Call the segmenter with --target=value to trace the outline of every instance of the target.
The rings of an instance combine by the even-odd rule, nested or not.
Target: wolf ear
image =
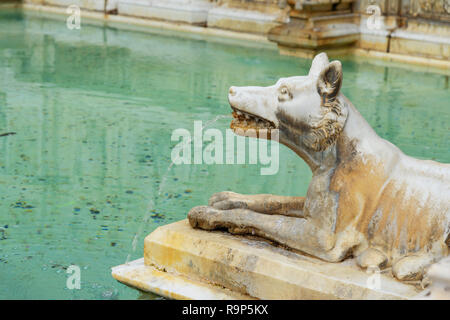
[[[309,72],[309,76],[313,76],[317,78],[320,73],[329,63],[328,57],[326,53],[322,52],[315,56],[312,62],[311,67]]]
[[[320,96],[329,101],[333,101],[338,94],[341,87],[342,82],[343,78],[342,67],[341,63],[338,61],[333,61],[326,66],[320,73],[318,77],[317,85],[317,89]]]

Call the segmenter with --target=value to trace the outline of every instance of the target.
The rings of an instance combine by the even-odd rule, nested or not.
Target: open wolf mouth
[[[231,106],[233,113],[232,111],[233,120],[231,121],[230,128],[234,131],[238,129],[246,131],[251,129],[256,131],[257,135],[259,132],[259,130],[267,130],[268,134],[271,131],[269,130],[277,128],[273,122],[250,113],[243,111]]]

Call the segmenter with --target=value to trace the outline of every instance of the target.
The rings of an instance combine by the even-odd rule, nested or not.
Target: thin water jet
[[[143,218],[143,222],[140,225],[138,230],[133,238],[132,243],[132,251],[128,254],[125,262],[126,264],[130,261],[131,255],[135,252],[138,240],[143,230],[144,226],[148,221],[150,217],[150,214],[157,204],[156,200],[160,197],[164,189],[165,184],[167,180],[168,175],[176,161],[179,159],[179,154],[176,159],[172,159],[171,163],[169,164],[159,186],[157,194],[154,202],[153,199],[150,200]],[[202,126],[202,130],[210,126],[219,120],[228,118],[232,118],[231,114],[226,115],[219,115],[212,119],[208,121]],[[186,140],[185,139],[184,144],[190,144],[193,138],[190,138]]]

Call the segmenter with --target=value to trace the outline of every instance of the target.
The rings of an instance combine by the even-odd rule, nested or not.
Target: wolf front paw
[[[198,206],[191,209],[188,214],[188,218],[190,225],[194,228],[198,228],[206,230],[212,230],[223,227],[224,221],[225,220],[224,212],[208,206]]]
[[[395,263],[392,270],[395,277],[402,281],[421,280],[428,266],[433,263],[433,256],[425,254],[423,255],[413,255],[404,257]]]
[[[221,210],[240,209],[248,209],[252,201],[248,195],[244,195],[229,191],[222,191],[224,192],[219,192],[212,195],[209,200],[209,206],[213,207],[213,208]]]

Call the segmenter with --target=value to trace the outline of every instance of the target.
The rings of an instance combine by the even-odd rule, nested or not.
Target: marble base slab
[[[118,280],[131,286],[173,298],[190,298],[203,297],[199,294],[195,296],[189,293],[190,286],[175,286],[176,279],[188,279],[191,284],[201,291],[204,285],[216,288],[225,288],[230,293],[226,298],[241,297],[251,297],[261,299],[410,299],[420,292],[413,286],[402,283],[387,275],[381,274],[375,279],[373,274],[360,270],[351,259],[341,263],[330,263],[282,248],[274,246],[263,240],[249,237],[235,236],[219,231],[208,232],[191,228],[187,220],[160,227],[145,238],[144,249],[144,264],[140,259],[138,271],[128,271],[126,276],[120,275],[120,270],[127,270],[125,265],[113,268],[113,276]],[[151,271],[144,272],[144,267]]]
[[[157,269],[151,266],[145,266],[143,258],[112,268],[112,275],[118,281],[146,292],[151,292],[170,299],[185,300],[217,300],[252,299],[251,297],[236,293],[229,290],[205,283],[190,280],[185,277],[168,273]]]

